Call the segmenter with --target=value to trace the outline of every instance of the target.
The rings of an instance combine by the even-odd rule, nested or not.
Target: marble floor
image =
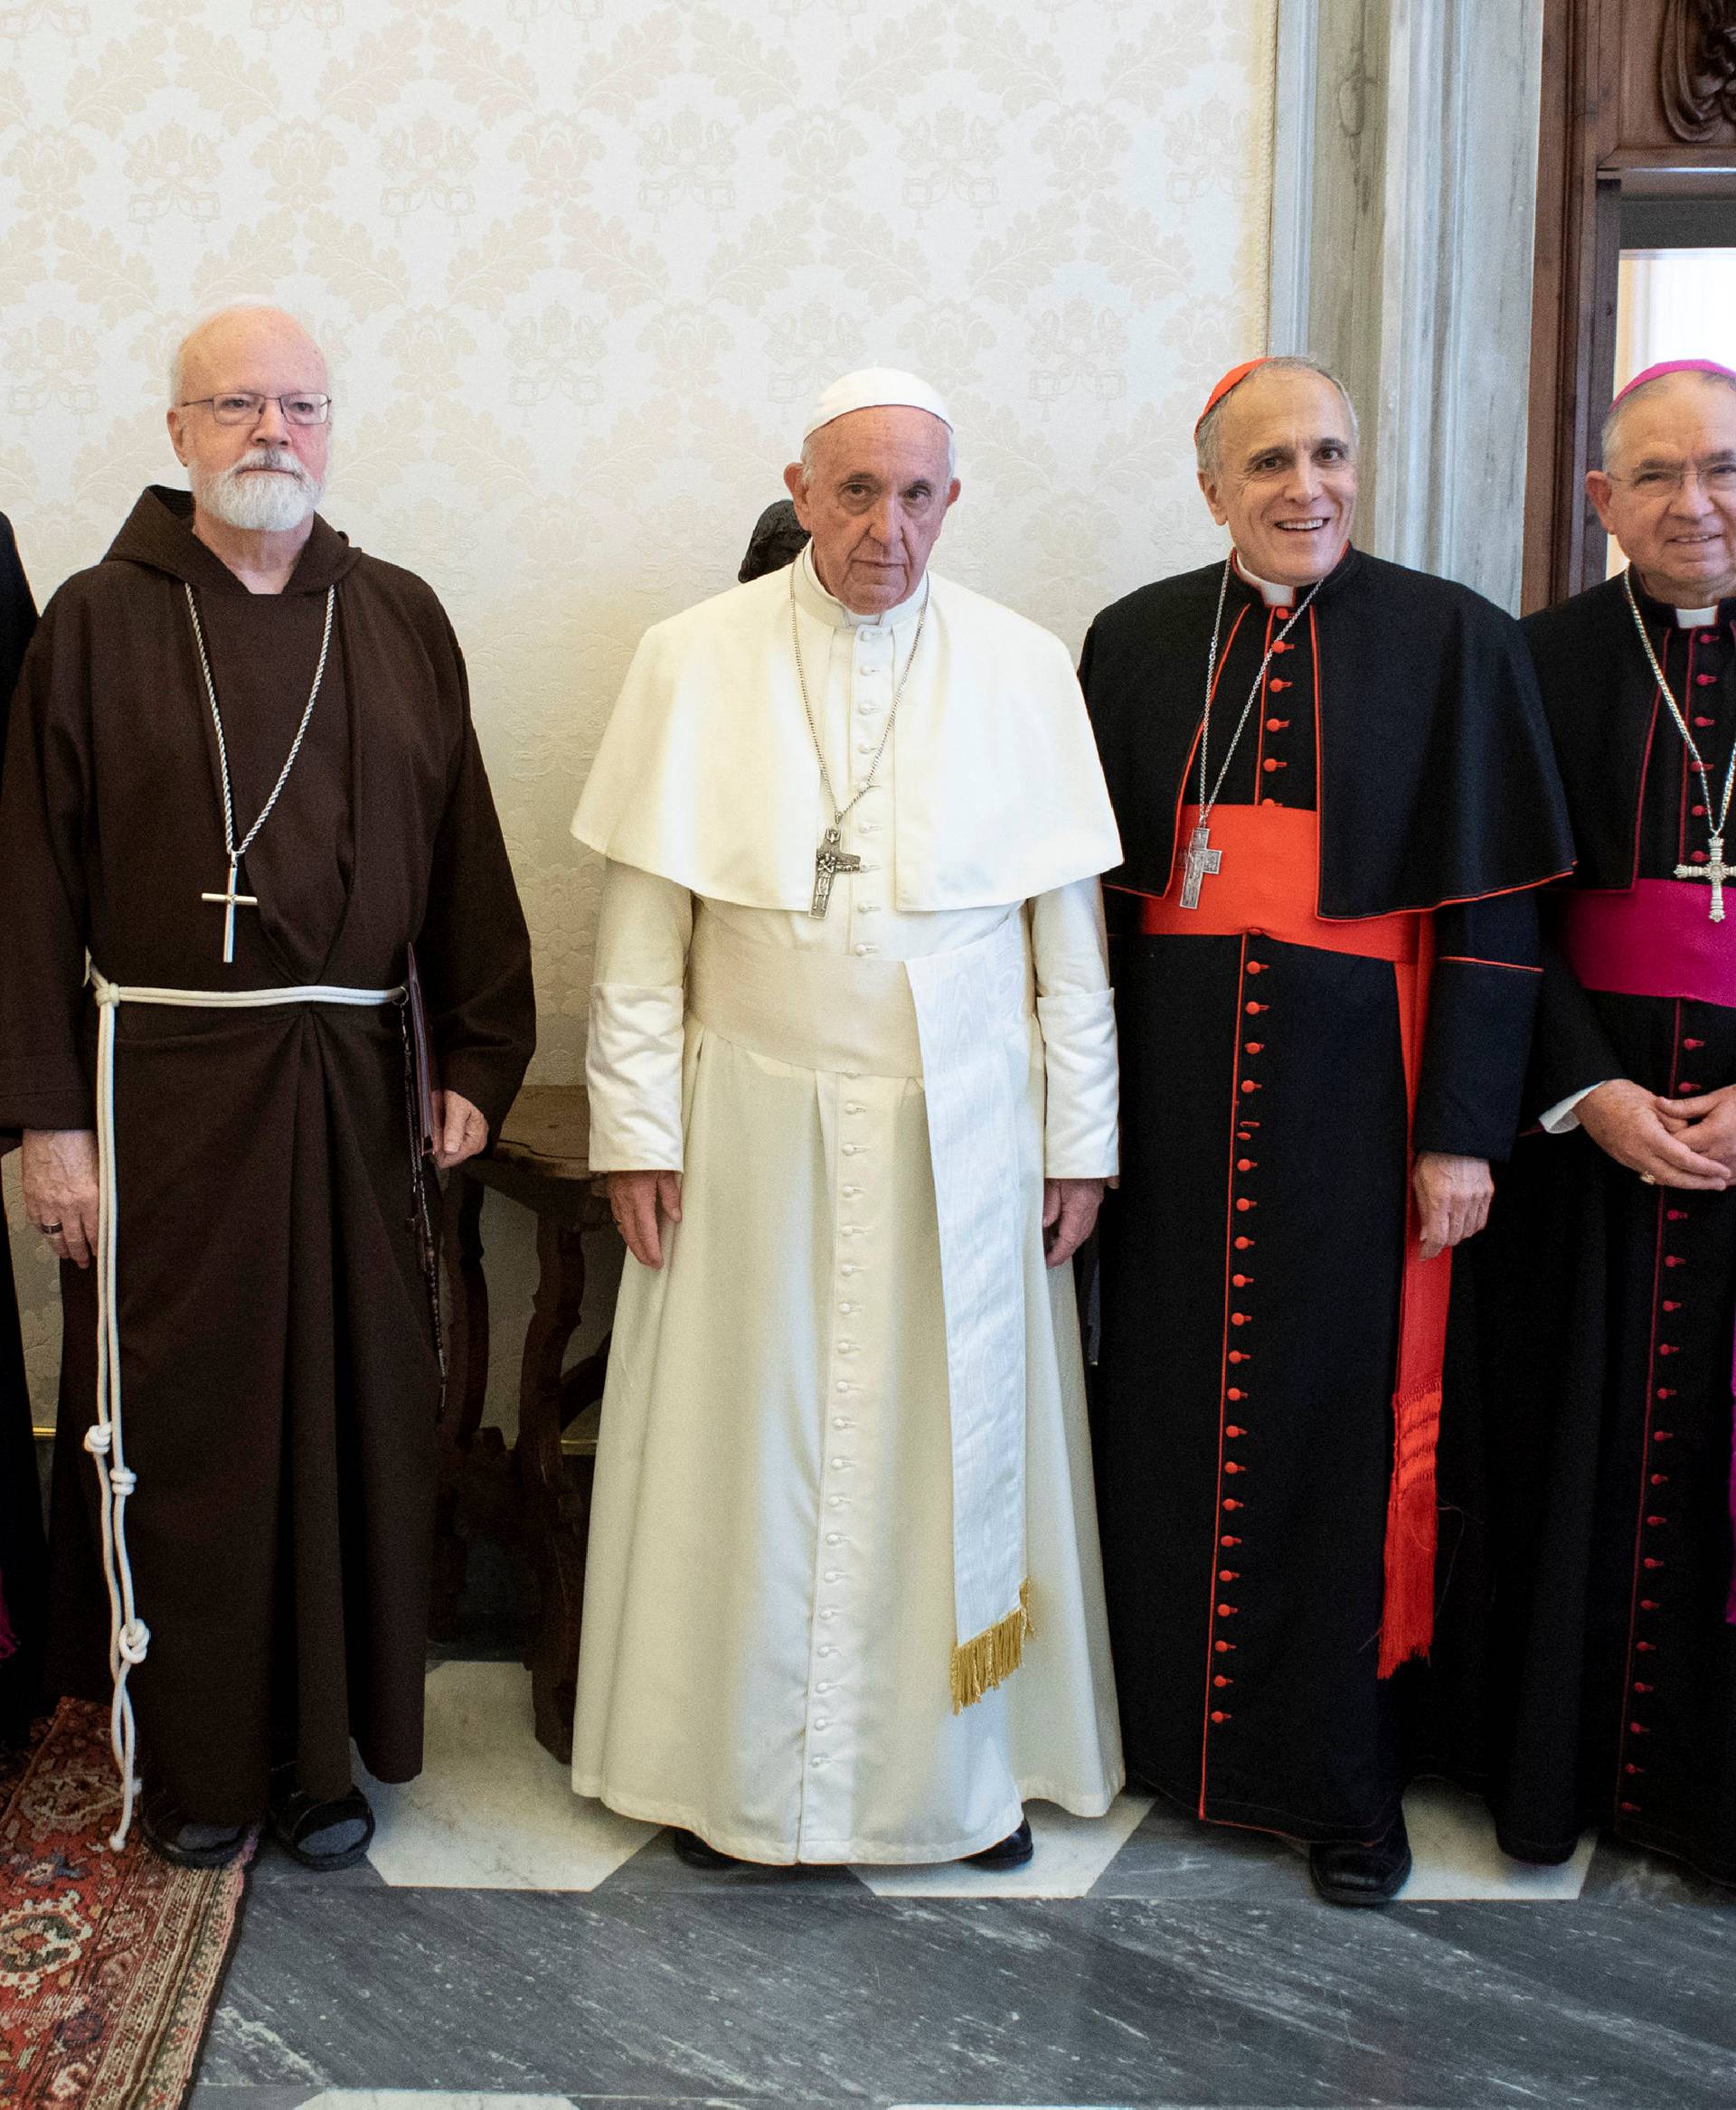
[[[1418,1867],[1401,1901],[1382,1914],[1333,1911],[1313,1898],[1301,1854],[1260,1835],[1206,1832],[1168,1808],[1129,1795],[1097,1824],[1033,1806],[1037,1854],[1028,1870],[998,1877],[964,1869],[693,1871],[676,1859],[665,1834],[572,1797],[562,1768],[532,1739],[527,1675],[513,1661],[455,1659],[430,1666],[427,1771],[411,1787],[373,1787],[380,1828],[367,1865],[314,1878],[268,1846],[250,1879],[241,1933],[205,2049],[192,2110],[513,2110],[596,2105],[926,2106],[1100,2110],[1729,2110],[1736,2096],[1736,1905],[1665,1865],[1589,1839],[1566,1868],[1530,1871],[1505,1862],[1477,1805],[1439,1785],[1418,1788],[1407,1805]]]

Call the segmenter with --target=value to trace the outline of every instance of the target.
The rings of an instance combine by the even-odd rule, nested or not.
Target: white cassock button
[[[832,1495],[827,1498],[827,1506],[835,1510],[843,1506],[844,1498],[838,1495]]]
[[[811,1767],[816,1768],[824,1766],[829,1762],[824,1755],[816,1755],[811,1757],[808,1762]]]
[[[837,1532],[832,1532],[826,1535],[825,1542],[830,1545],[835,1545],[842,1542],[843,1535]]]
[[[879,904],[869,902],[860,902],[856,904],[857,912],[863,914],[872,914],[879,912]]]
[[[838,1653],[836,1644],[822,1644],[816,1653],[822,1657],[829,1657],[835,1655]]]
[[[879,832],[880,823],[873,819],[863,819],[859,824],[863,833],[867,834],[874,834]]]
[[[865,1111],[865,1106],[863,1102],[852,1101],[846,1102],[844,1109],[847,1114],[854,1115],[859,1115]]]
[[[824,1579],[829,1583],[835,1583],[842,1579],[842,1571],[835,1569],[824,1571]]]
[[[850,1200],[858,1199],[863,1191],[859,1185],[845,1185],[840,1191],[843,1198]]]
[[[851,1388],[846,1380],[837,1380],[835,1387],[836,1391],[841,1395],[848,1392]]]
[[[872,956],[877,952],[879,948],[873,945],[865,942],[857,944],[854,948],[856,956],[864,957]]]
[[[848,1428],[854,1425],[849,1418],[842,1416],[835,1416],[833,1419],[833,1426],[836,1428],[841,1430]]]
[[[827,1681],[817,1682],[815,1689],[818,1693],[827,1693],[835,1688],[834,1681]],[[826,1724],[819,1724],[818,1726],[830,1726]]]
[[[871,755],[874,752],[874,742],[868,740],[862,740],[857,743],[857,753],[866,756]]]
[[[853,1304],[847,1301],[838,1303],[837,1309],[841,1314],[850,1314],[854,1309]]]

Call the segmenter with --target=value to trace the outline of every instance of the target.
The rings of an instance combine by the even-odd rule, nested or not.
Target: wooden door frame
[[[1523,603],[1530,610],[1580,590],[1603,577],[1608,542],[1583,490],[1585,472],[1597,462],[1599,429],[1613,388],[1622,197],[1679,193],[1736,197],[1736,125],[1722,127],[1730,137],[1703,143],[1684,139],[1671,126],[1657,83],[1664,38],[1678,34],[1685,0],[1545,0],[1536,240],[1534,255]],[[1648,99],[1635,92],[1639,69],[1648,69]]]

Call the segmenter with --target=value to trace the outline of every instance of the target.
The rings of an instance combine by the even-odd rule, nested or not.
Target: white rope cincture
[[[315,1002],[368,1008],[403,1001],[404,989],[363,990],[334,985],[305,985],[231,992],[114,985],[91,963],[88,975],[99,1010],[96,1122],[99,1188],[99,1218],[96,1255],[97,1332],[96,1421],[84,1436],[84,1447],[96,1463],[100,1484],[100,1529],[103,1568],[110,1615],[109,1667],[112,1683],[110,1741],[122,1787],[122,1815],[108,1843],[118,1852],[127,1844],[138,1789],[136,1723],[128,1683],[131,1670],[147,1658],[151,1631],[138,1615],[126,1536],[126,1506],[138,1482],[125,1459],[117,1282],[118,1210],[117,1157],[114,1139],[115,1014],[122,1001],[187,1008],[252,1008]]]

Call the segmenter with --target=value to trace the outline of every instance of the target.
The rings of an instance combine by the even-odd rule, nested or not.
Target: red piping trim
[[[1439,955],[1437,958],[1437,966],[1451,962],[1496,968],[1541,975],[1543,971],[1541,966],[1533,966],[1529,964],[1491,960],[1474,956],[1455,956]]]
[[[1238,985],[1233,1033],[1223,1249],[1224,1265],[1220,1366],[1220,1429],[1212,1509],[1205,1666],[1203,1705],[1199,1817],[1206,1819],[1213,1663],[1215,1651],[1218,1587],[1215,1573],[1220,1563],[1217,1540],[1222,1531],[1226,1410],[1225,1390],[1230,1331],[1231,1286],[1233,1256],[1235,1161],[1237,1156],[1236,1130],[1239,1122],[1241,1006],[1247,984],[1248,937],[1240,940]]]

